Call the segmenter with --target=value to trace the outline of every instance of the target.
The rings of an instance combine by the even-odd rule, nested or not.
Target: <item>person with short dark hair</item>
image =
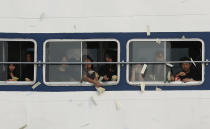
[[[98,82],[98,78],[97,75],[98,77],[97,73],[93,70],[93,65],[91,64],[85,64],[84,67],[83,76],[83,80],[87,81],[94,84],[96,87],[101,87],[101,85],[99,81]],[[92,57],[86,56],[82,59],[84,59],[84,62],[92,62],[94,61],[90,58]]]
[[[23,68],[23,72],[22,79],[24,81],[33,81],[34,75],[34,65],[32,64],[25,64]],[[25,60],[26,58],[26,62],[33,62],[33,58],[32,53],[28,53],[30,52],[26,53]]]
[[[173,77],[171,68],[167,67],[166,68],[166,72],[164,76],[165,66],[165,64],[153,64],[152,66],[152,70],[150,71],[152,74],[152,76],[150,74],[150,80],[151,78],[152,77],[152,80],[157,81],[163,81],[165,80],[170,81],[174,81],[174,75]],[[155,61],[158,62],[164,62],[165,58],[164,60],[164,52],[162,51],[157,51],[155,54]]]
[[[60,66],[59,64],[55,72],[58,74],[52,78],[53,80],[60,81],[68,82],[69,81],[81,81],[81,74],[80,76],[81,69],[80,65],[76,64],[61,64]],[[80,62],[80,58],[78,58],[78,54],[75,53],[77,53],[76,50],[78,49],[71,51],[67,50],[69,51],[67,51],[65,56],[63,56],[61,61],[64,62]]]
[[[182,82],[186,82],[199,81],[200,79],[200,75],[198,74],[199,73],[191,69],[191,63],[187,62],[185,63],[181,63],[181,67],[182,71],[176,74],[175,79],[175,80],[179,80],[179,78]],[[191,60],[187,57],[183,57],[179,60],[182,61],[189,61]]]
[[[153,65],[152,71],[153,69],[152,73],[153,71],[153,77],[155,81],[163,81],[164,79],[164,71],[163,73],[164,69],[164,64],[157,64]],[[159,62],[163,62],[164,60],[164,55],[162,51],[157,51],[155,55],[155,61]],[[169,71],[167,68],[167,73]]]
[[[8,81],[17,81],[20,79],[17,77],[16,70],[16,66],[13,64],[9,64],[8,69]]]
[[[99,75],[102,76],[103,80],[101,81],[117,81],[117,68],[116,64],[105,64],[104,66],[103,64],[99,70]],[[113,58],[111,54],[107,53],[105,55],[105,61],[108,62],[113,62]]]

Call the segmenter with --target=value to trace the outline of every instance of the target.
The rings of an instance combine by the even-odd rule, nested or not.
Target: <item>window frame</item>
[[[12,41],[18,41],[16,42],[21,41],[29,41],[34,44],[34,61],[31,63],[34,63],[34,77],[33,81],[6,81],[8,80],[4,81],[0,81],[0,85],[2,86],[3,85],[19,85],[17,86],[22,85],[32,85],[36,82],[37,78],[36,79],[37,71],[37,64],[35,64],[37,61],[37,44],[36,40],[32,39],[14,39],[4,38],[0,38],[0,41],[5,41],[5,42],[9,41],[7,42]]]
[[[117,62],[120,62],[120,43],[117,39],[113,39],[109,38],[111,39],[49,39],[44,42],[43,47],[43,63],[46,63],[46,46],[48,42],[63,42],[61,41],[68,42],[80,42],[81,46],[81,58],[82,56],[82,50],[83,50],[82,46],[82,42],[95,41],[115,41],[113,42],[117,43]],[[84,80],[81,84],[81,82],[77,83],[73,82],[47,82],[46,79],[46,64],[43,64],[43,83],[47,86],[74,86],[72,87],[77,86],[75,87],[80,86],[93,86],[93,84],[88,82],[84,82]],[[120,80],[120,64],[116,64],[117,66],[117,71],[118,79],[117,81],[101,82],[100,82],[102,86],[114,86],[118,84],[119,84]],[[82,63],[82,60],[81,61]]]
[[[137,38],[139,39],[131,39],[127,41],[126,48],[126,61],[129,62],[129,47],[131,42],[136,41],[152,41],[156,42],[159,41],[163,42],[172,41],[199,41],[201,44],[202,54],[201,52],[202,57],[202,61],[206,60],[205,59],[205,45],[203,40],[199,38],[188,38],[184,39],[176,38],[166,38],[168,39],[162,38],[146,39],[141,39]],[[150,81],[144,82],[146,86],[193,86],[199,86],[203,84],[205,79],[205,65],[206,64],[202,63],[202,77],[201,81],[192,82],[184,83],[174,83],[166,82]],[[129,79],[130,72],[129,67],[130,64],[127,64],[126,67],[126,81],[129,85],[136,86],[141,86],[139,85],[143,82],[142,81],[139,81],[131,82]],[[166,50],[164,47],[164,51]],[[164,72],[165,74],[165,71]]]

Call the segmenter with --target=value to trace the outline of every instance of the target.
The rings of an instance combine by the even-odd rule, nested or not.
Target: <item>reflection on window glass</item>
[[[0,61],[3,62],[34,62],[34,43],[30,41],[0,41]],[[1,63],[0,68],[0,72],[1,76],[0,77],[0,81],[33,81],[34,79],[34,65],[32,64],[14,64],[2,65]]]
[[[158,43],[154,41],[132,41],[129,45],[129,61],[132,62],[154,62],[177,61],[201,61],[202,59],[202,45],[200,41],[161,41],[161,43]],[[201,81],[202,79],[202,64],[200,63],[183,63],[177,64],[173,63],[175,64],[148,64],[144,73],[142,73],[142,71],[144,64],[135,64],[129,65],[129,81],[132,82],[137,82],[142,81],[149,82],[153,81],[165,83],[168,82],[175,83],[179,82],[183,83],[188,82]]]
[[[129,48],[129,58],[130,62],[160,62],[165,60],[164,55],[164,44],[157,44],[156,42],[152,41],[134,41],[130,43]],[[132,64],[134,65],[130,65],[130,81],[164,81],[164,72],[165,66],[162,64],[147,64],[147,66],[145,72],[142,74],[141,72],[144,64]]]
[[[7,52],[8,54],[7,50],[9,50],[5,48],[7,48],[7,43],[2,41],[0,41],[0,62],[7,62],[8,57],[7,56]],[[0,81],[6,81],[7,79],[7,65],[0,64]]]
[[[48,42],[46,46],[46,61],[49,62],[81,62],[81,42]],[[81,80],[81,65],[75,64],[76,65],[72,64],[70,65],[68,64],[64,64],[60,65],[47,65],[46,68],[46,81],[49,82],[70,82],[68,81],[76,82],[80,82]]]
[[[116,62],[117,60],[117,43],[113,41],[68,41],[62,42],[53,41],[46,43],[46,61],[49,62],[82,62],[80,61],[87,62]],[[73,82],[81,83],[85,83],[80,85],[84,85],[88,83],[93,83],[97,86],[101,85],[102,82],[106,83],[107,82],[115,82],[118,80],[117,69],[117,64],[97,64],[69,65],[63,64],[61,65],[46,65],[46,81],[49,82],[68,82],[72,83]]]

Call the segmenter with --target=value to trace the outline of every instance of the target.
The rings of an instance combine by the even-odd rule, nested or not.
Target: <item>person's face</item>
[[[93,64],[85,64],[85,68],[87,69],[91,69],[92,65]],[[86,59],[86,62],[91,62],[91,60],[90,59]]]
[[[112,59],[109,57],[105,57],[106,62],[112,62]]]
[[[13,72],[15,69],[15,65],[14,64],[10,64],[9,67],[10,72]]]
[[[159,53],[156,57],[156,61],[164,61],[164,58],[162,53]]]
[[[190,63],[184,63],[180,65],[182,66],[181,67],[184,72],[186,72],[190,71]]]
[[[27,62],[31,62],[31,55],[29,54],[26,55],[26,60]]]

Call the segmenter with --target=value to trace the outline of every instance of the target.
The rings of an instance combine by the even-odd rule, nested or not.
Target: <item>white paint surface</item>
[[[147,91],[142,94],[140,91],[121,91],[112,92],[108,91],[98,97],[95,92],[21,92],[0,92],[0,102],[1,108],[0,112],[1,128],[4,129],[17,129],[26,124],[27,124],[27,129],[78,129],[82,128],[87,129],[141,129],[139,128],[149,129],[206,129],[210,127],[210,98],[209,91],[163,91],[159,92],[155,91]],[[90,99],[92,95],[97,102],[97,106],[93,104]],[[115,101],[117,100],[120,105],[120,110],[116,110],[116,106]]]
[[[209,10],[210,0],[1,0],[0,9],[0,24],[1,32],[35,33],[50,33],[63,32],[67,33],[90,32],[146,32],[145,28],[148,24],[150,27],[150,32],[175,32],[208,31],[210,30],[210,8]]]
[[[209,91],[146,91],[142,93],[138,91],[114,91],[116,92],[107,91],[99,97],[95,92],[8,92],[0,91],[0,121],[2,129],[17,129],[27,124],[26,129],[106,129],[197,129],[208,129],[210,126],[210,96]],[[145,27],[150,25],[150,32],[186,32],[210,31],[210,1],[208,0],[1,0],[0,9],[0,32],[35,33],[58,33],[62,32],[67,33],[92,32],[146,32]],[[116,110],[116,99],[120,104],[120,110]],[[94,105],[90,98],[93,95],[97,105]]]

